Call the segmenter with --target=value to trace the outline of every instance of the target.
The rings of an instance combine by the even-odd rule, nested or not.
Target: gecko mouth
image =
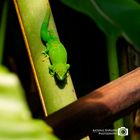
[[[58,79],[58,80],[62,81],[66,78],[66,74],[62,76],[56,74],[56,76]]]
[[[67,75],[62,76],[64,77],[58,77],[56,74],[55,77],[55,81],[57,85],[60,89],[63,89],[67,83]]]

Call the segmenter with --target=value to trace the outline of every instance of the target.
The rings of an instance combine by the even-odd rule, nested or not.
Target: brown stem
[[[102,128],[110,124],[117,119],[124,116],[125,115],[133,110],[138,108],[140,105],[140,68],[137,68],[137,69],[119,78],[92,92],[67,106],[60,110],[52,114],[46,118],[46,122],[51,126],[52,126],[56,135],[62,139],[66,140],[77,140],[82,137],[87,135],[92,129],[98,128]]]

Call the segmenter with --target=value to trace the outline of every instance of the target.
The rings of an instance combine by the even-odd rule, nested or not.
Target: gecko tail
[[[49,39],[49,35],[48,30],[45,24],[46,23],[43,23],[41,29],[41,40],[46,43],[47,43]]]
[[[47,43],[50,37],[48,30],[48,28],[50,17],[50,12],[51,14],[50,9],[49,7],[49,10],[47,12],[47,14],[46,14],[41,27],[41,33],[40,31],[41,40],[45,43]]]

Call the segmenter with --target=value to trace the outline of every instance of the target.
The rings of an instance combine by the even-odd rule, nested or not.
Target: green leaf
[[[6,67],[2,66],[0,66],[0,121],[1,119],[14,120],[26,120],[31,119],[31,114],[29,109],[26,103],[26,98],[25,100],[24,92],[23,88],[22,88],[17,76],[13,73],[9,72]]]
[[[136,1],[132,0],[85,0],[87,1],[81,0],[76,0],[78,1],[72,0],[60,0],[63,2],[77,10],[82,12],[90,16],[104,32],[108,35],[110,34],[111,30],[116,33],[121,33],[121,35],[125,37],[126,40],[133,44],[136,49],[140,51],[140,41],[139,37],[140,31],[140,6]]]
[[[23,120],[17,121],[18,120],[14,121],[16,120],[11,121],[7,120],[0,120],[0,140],[59,140],[59,139],[52,135],[52,129],[41,120],[34,120],[33,119],[26,121]]]
[[[58,138],[57,138],[52,134],[53,132],[52,128],[45,123],[41,120],[36,120],[31,118],[31,114],[26,102],[25,96],[24,95],[24,91],[22,88],[17,76],[13,73],[9,72],[7,68],[3,66],[0,66],[0,140],[58,140]]]
[[[108,19],[101,11],[101,13],[99,12],[97,7],[93,3],[91,0],[60,0],[64,3],[74,9],[85,14],[93,19],[101,30],[108,36],[111,35],[116,36],[116,37],[120,35],[120,31],[117,26],[111,23],[112,21],[109,22],[107,21],[111,19]]]
[[[95,1],[98,6],[108,18],[121,29],[122,33],[122,34],[127,40],[128,41],[133,44],[136,49],[140,51],[140,41],[139,37],[140,31],[140,5],[136,2],[133,0],[112,0],[114,1],[109,0],[103,1],[105,0],[92,0],[90,1]]]

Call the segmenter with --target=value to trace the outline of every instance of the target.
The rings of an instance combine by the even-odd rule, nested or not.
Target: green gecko
[[[60,42],[58,37],[55,34],[53,30],[48,30],[48,26],[49,22],[50,14],[51,13],[49,9],[49,13],[46,15],[41,27],[41,37],[42,41],[46,44],[46,48],[44,52],[42,53],[45,54],[47,57],[48,55],[51,62],[51,65],[49,67],[49,73],[54,76],[56,76],[58,80],[62,81],[67,78],[69,67],[70,69],[70,65],[68,64],[67,63],[67,53],[65,48],[61,42]]]

